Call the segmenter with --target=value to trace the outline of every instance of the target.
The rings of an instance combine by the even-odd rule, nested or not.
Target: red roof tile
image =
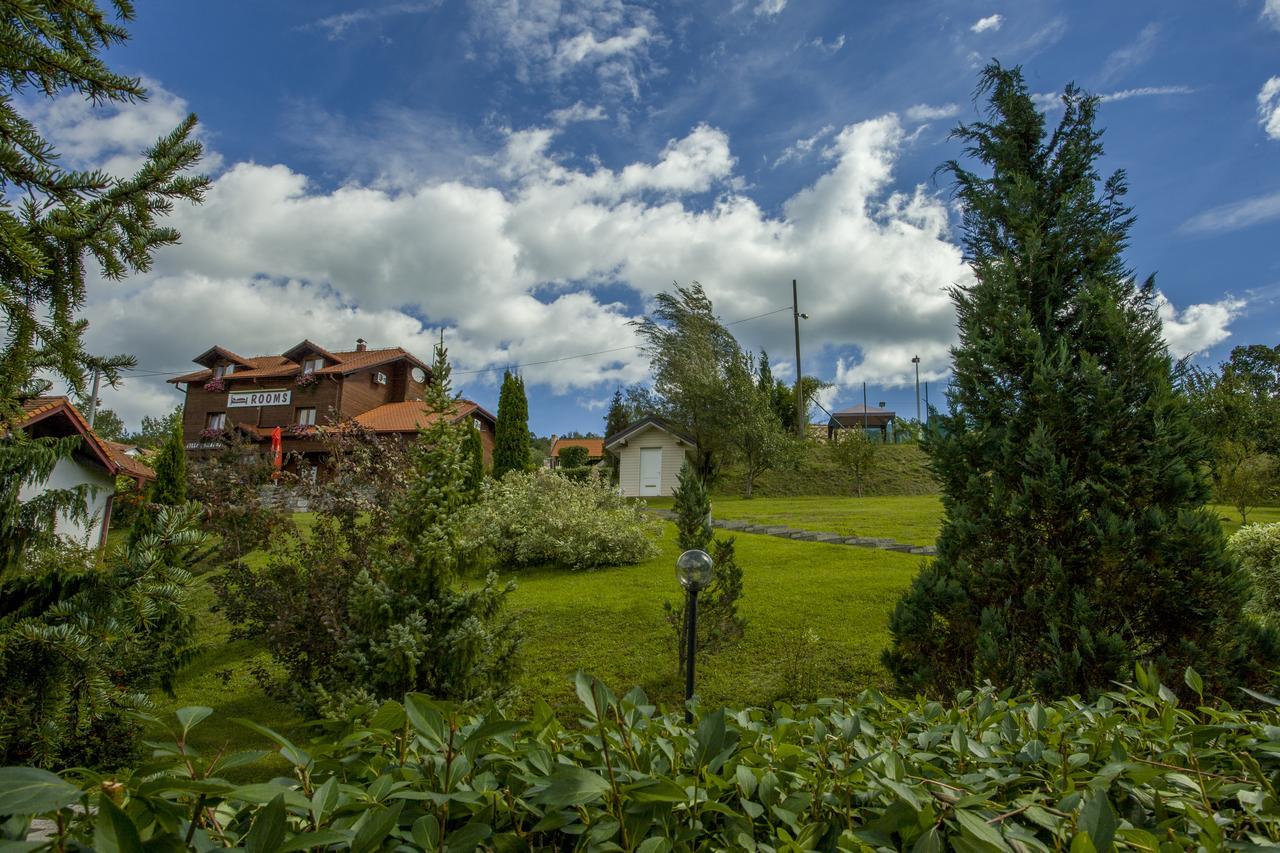
[[[400,347],[359,350],[326,353],[336,363],[327,366],[316,372],[322,374],[345,374],[406,358],[412,364],[425,370],[429,370],[428,366],[412,354]],[[301,372],[301,365],[281,355],[266,355],[242,359],[251,367],[239,368],[223,378],[228,381],[247,379],[276,378],[292,376]],[[169,379],[169,383],[201,383],[213,378],[213,370],[204,369]],[[323,354],[327,352],[316,347],[317,354]]]
[[[585,447],[588,452],[588,458],[604,458],[604,440],[597,438],[587,438],[565,439],[557,439],[551,449],[551,456],[556,459],[564,447]]]
[[[354,419],[357,424],[374,432],[413,432],[430,425],[436,418],[438,414],[428,411],[423,401],[410,401],[385,404],[358,415]],[[451,415],[451,420],[455,423],[474,413],[478,413],[483,418],[493,423],[494,417],[475,402],[461,399]]]

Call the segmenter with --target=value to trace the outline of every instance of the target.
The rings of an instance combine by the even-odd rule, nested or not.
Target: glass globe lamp
[[[704,588],[711,582],[714,564],[711,556],[705,551],[698,549],[693,549],[683,552],[678,558],[676,564],[676,575],[679,582],[684,589],[691,592],[696,592]]]

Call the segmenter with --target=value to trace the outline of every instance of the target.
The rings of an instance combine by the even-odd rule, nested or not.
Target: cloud
[[[607,119],[607,114],[601,105],[588,106],[580,100],[570,106],[552,111],[549,117],[556,126],[562,127],[573,123],[582,122],[602,121]]]
[[[652,48],[663,41],[657,16],[643,5],[622,0],[530,0],[521,4],[504,0],[471,0],[473,41],[472,55],[496,64],[512,64],[520,82],[549,82],[558,86],[582,84],[589,79],[604,94],[635,99],[645,78],[656,70],[650,54]]]
[[[896,189],[894,170],[909,137],[897,118],[889,114],[824,132],[822,173],[768,211],[742,189],[729,134],[708,124],[697,124],[644,158],[613,168],[568,159],[557,128],[511,129],[466,178],[432,177],[407,186],[320,183],[286,165],[237,162],[218,175],[203,206],[180,206],[170,219],[183,241],[158,253],[154,269],[119,283],[91,282],[85,311],[91,352],[136,354],[142,373],[188,370],[191,357],[217,342],[248,355],[280,351],[304,336],[338,349],[364,336],[373,346],[403,345],[425,357],[443,328],[463,393],[491,395],[496,371],[517,364],[532,386],[590,399],[649,374],[629,322],[674,281],[701,280],[726,321],[766,313],[790,303],[790,279],[797,278],[807,312],[805,363],[845,385],[912,381],[910,356],[920,354],[922,379],[946,374],[956,321],[946,287],[969,280],[945,199],[922,185]],[[168,409],[178,399],[159,376],[139,376],[112,393],[108,403],[131,422]],[[733,327],[744,346],[782,354],[791,348],[791,325],[784,312]],[[1212,317],[1187,310],[1173,319],[1189,329],[1212,328]]]
[[[807,44],[817,50],[828,55],[832,55],[841,50],[844,46],[846,42],[846,37],[843,33],[830,41],[826,41],[820,36],[813,39]]]
[[[143,83],[149,92],[147,100],[133,104],[111,104],[96,106],[87,99],[69,96],[53,99],[32,97],[22,110],[48,137],[55,138],[64,164],[78,168],[100,168],[118,177],[131,176],[143,162],[145,150],[181,123],[191,111],[186,100],[168,91],[154,81],[144,78]],[[221,162],[211,151],[200,165],[204,171],[216,170]],[[196,136],[208,145],[207,129],[198,125]]]
[[[998,14],[994,14],[977,20],[970,28],[971,32],[978,34],[989,31],[998,31],[1002,25],[1004,19],[1002,15]]]
[[[1274,140],[1280,140],[1280,76],[1269,78],[1259,92],[1257,98],[1259,122],[1267,136]],[[1280,0],[1275,1],[1280,4]]]
[[[787,7],[788,0],[761,0],[755,7],[754,11],[757,16],[767,16],[771,17],[780,14]]]
[[[1280,29],[1280,0],[1264,0],[1262,12],[1262,18],[1270,22],[1276,29]]]
[[[1178,96],[1194,94],[1197,90],[1185,85],[1156,86],[1140,87],[1109,92],[1098,95],[1098,100],[1102,103],[1124,101],[1134,98],[1164,96]],[[1033,93],[1031,97],[1036,106],[1043,111],[1050,111],[1062,108],[1062,92],[1046,92],[1042,93]]]
[[[960,110],[958,104],[950,103],[944,105],[934,106],[923,104],[917,104],[907,109],[905,113],[908,120],[914,123],[953,118],[959,114]]]
[[[1156,308],[1163,326],[1164,337],[1174,359],[1202,353],[1231,336],[1227,325],[1239,316],[1246,303],[1240,299],[1229,297],[1213,303],[1191,305],[1180,311],[1173,306],[1163,293],[1157,293]]]
[[[1180,226],[1179,231],[1186,233],[1216,233],[1232,231],[1280,218],[1280,191],[1270,194],[1258,196],[1214,207],[1189,219]]]
[[[1100,101],[1104,102],[1121,101],[1137,97],[1184,95],[1194,94],[1196,90],[1191,87],[1183,85],[1171,85],[1169,86],[1141,87],[1106,93],[1100,96]]]
[[[330,40],[338,40],[344,37],[351,28],[360,24],[395,16],[428,13],[439,7],[439,0],[431,2],[405,2],[358,9],[321,18],[303,28],[308,29],[324,30]]]
[[[772,169],[786,163],[803,159],[814,149],[818,142],[830,135],[835,129],[833,125],[826,125],[810,137],[799,139],[794,143],[786,148],[783,152],[772,164]]]
[[[1139,33],[1135,40],[1129,44],[1112,52],[1104,62],[1099,78],[1101,83],[1106,84],[1121,77],[1129,71],[1147,62],[1154,53],[1160,30],[1159,24],[1153,22],[1146,25]]]

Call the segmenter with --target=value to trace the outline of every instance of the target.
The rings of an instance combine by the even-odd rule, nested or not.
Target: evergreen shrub
[[[1280,625],[1280,523],[1246,525],[1234,533],[1228,540],[1228,549],[1252,579],[1254,592],[1249,608],[1265,622],[1272,625]]]

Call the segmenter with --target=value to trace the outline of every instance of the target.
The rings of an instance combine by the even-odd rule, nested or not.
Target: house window
[[[325,366],[323,358],[314,358],[312,359],[308,359],[303,362],[303,373],[308,374],[316,372],[320,370]]]
[[[314,426],[316,422],[316,408],[312,407],[297,408],[297,424],[301,426]]]
[[[207,428],[211,430],[222,430],[225,426],[225,413],[220,412],[209,413],[207,417]]]
[[[230,364],[216,365],[213,372],[214,378],[222,378],[225,376],[231,375],[234,371],[234,365]]]

